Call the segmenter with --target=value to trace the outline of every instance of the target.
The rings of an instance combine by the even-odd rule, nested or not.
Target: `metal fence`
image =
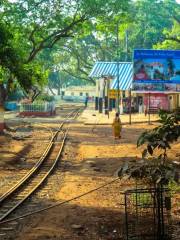
[[[0,110],[0,122],[4,122],[4,112],[1,112]]]
[[[171,201],[170,194],[168,190],[163,188],[155,188],[153,189],[137,189],[129,190],[124,193],[125,217],[125,239],[128,240],[170,240],[171,238],[170,228],[171,218],[170,214],[171,206]]]
[[[24,103],[20,105],[20,112],[53,112],[55,109],[55,103],[53,102],[49,103],[45,102],[46,103],[40,103],[24,104]]]

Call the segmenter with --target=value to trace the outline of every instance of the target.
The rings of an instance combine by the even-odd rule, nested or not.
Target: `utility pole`
[[[127,63],[128,57],[128,29],[126,29],[125,32],[125,50],[126,48],[125,60]],[[129,123],[131,126],[131,119],[132,111],[131,104],[132,98],[131,89],[129,89]]]
[[[126,51],[125,60],[127,63],[128,57],[128,31],[126,28],[125,33],[125,47]]]
[[[119,75],[119,61],[120,57],[119,54],[120,56],[119,51],[119,20],[117,23],[117,85],[118,83],[117,89],[118,93],[117,102],[117,112],[120,113],[120,105],[119,107],[120,99],[120,94],[119,90],[120,92],[119,85],[119,80],[120,82]]]
[[[148,124],[150,125],[151,124],[150,115],[150,101],[151,97],[150,96],[150,91],[148,94]]]
[[[132,113],[131,105],[132,97],[131,92],[131,88],[129,91],[129,123],[131,126],[131,114],[132,116],[131,112]]]

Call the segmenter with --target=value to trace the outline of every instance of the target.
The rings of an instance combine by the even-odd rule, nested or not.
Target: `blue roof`
[[[117,62],[96,62],[89,76],[92,77],[96,78],[100,78],[106,76],[108,76],[114,78],[114,80],[110,88],[112,89],[116,89],[118,88],[118,84],[117,75],[118,75],[117,70]],[[126,90],[130,89],[132,83],[133,71],[133,64],[130,62],[119,62],[119,89],[122,90]]]

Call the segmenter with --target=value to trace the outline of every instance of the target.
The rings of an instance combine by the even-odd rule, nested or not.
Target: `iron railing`
[[[24,103],[20,105],[20,112],[51,112],[55,110],[55,103],[53,102],[49,103],[45,102],[46,103],[40,103],[24,104]]]
[[[171,239],[170,228],[171,217],[170,213],[171,209],[171,199],[169,190],[161,187],[156,188],[144,189],[135,189],[129,190],[124,193],[125,219],[125,239],[128,240],[167,240]]]

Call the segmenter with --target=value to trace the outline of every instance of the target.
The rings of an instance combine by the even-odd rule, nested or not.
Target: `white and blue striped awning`
[[[117,66],[118,66],[117,62],[96,62],[89,76],[91,77],[98,78],[105,77],[110,77],[114,78],[113,82],[110,88],[113,89],[117,89],[118,87],[118,81],[117,74],[118,76],[117,70],[118,70]],[[133,73],[133,64],[130,62],[119,62],[119,89],[122,90],[128,90],[131,88]]]

